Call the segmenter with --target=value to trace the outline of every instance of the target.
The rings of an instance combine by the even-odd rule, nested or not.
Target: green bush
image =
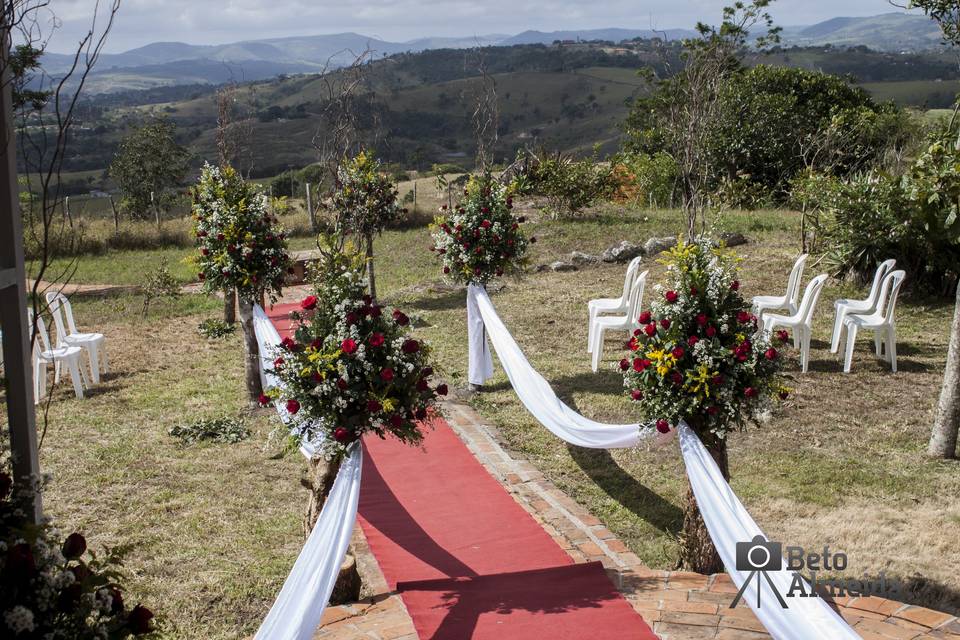
[[[200,322],[197,329],[199,334],[204,337],[210,339],[215,339],[227,336],[235,331],[236,325],[225,322],[219,319],[209,318]]]
[[[600,200],[611,197],[617,185],[610,165],[596,163],[593,159],[574,160],[568,157],[559,156],[543,160],[537,169],[535,179],[538,191],[548,199],[548,212],[554,217],[571,217],[577,215],[585,208]]]
[[[664,152],[658,152],[653,154],[641,153],[626,153],[619,156],[616,161],[624,166],[630,173],[632,177],[630,185],[625,186],[633,200],[641,205],[656,208],[672,206],[678,200],[676,192],[678,177],[678,171],[676,162],[670,155]]]
[[[240,442],[250,437],[251,432],[242,419],[227,417],[219,417],[211,419],[199,419],[189,424],[175,426],[168,431],[170,435],[179,439],[185,446],[204,441],[232,444]]]

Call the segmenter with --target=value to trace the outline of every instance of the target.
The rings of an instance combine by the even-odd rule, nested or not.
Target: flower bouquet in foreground
[[[783,331],[772,337],[758,331],[758,324],[739,291],[736,256],[704,238],[690,244],[681,242],[666,255],[668,285],[654,287],[654,302],[639,316],[640,327],[629,340],[629,356],[620,362],[626,388],[646,419],[654,422],[659,432],[667,433],[683,419],[696,432],[716,462],[725,478],[729,478],[726,437],[729,432],[743,427],[769,409],[774,398],[787,398],[779,348],[788,336]],[[705,574],[722,570],[722,565],[703,522],[692,491],[688,489],[681,545],[681,563],[688,568]]]
[[[439,397],[447,393],[446,384],[432,384],[433,369],[429,365],[429,347],[409,334],[409,319],[402,311],[385,309],[373,301],[365,292],[366,284],[356,265],[342,256],[328,260],[316,279],[316,294],[302,299],[300,311],[294,314],[299,323],[293,338],[285,338],[276,353],[273,369],[282,384],[268,393],[283,404],[293,420],[296,437],[310,439],[322,434],[321,455],[328,460],[341,460],[349,445],[369,431],[383,437],[391,435],[406,443],[417,444],[422,440],[421,424],[435,406]]]
[[[444,205],[432,228],[434,244],[431,248],[439,257],[444,274],[456,283],[486,285],[492,278],[520,272],[527,264],[526,252],[529,244],[535,242],[535,238],[527,239],[519,226],[525,219],[514,217],[512,199],[506,187],[488,173],[470,178],[460,203],[451,212]]]

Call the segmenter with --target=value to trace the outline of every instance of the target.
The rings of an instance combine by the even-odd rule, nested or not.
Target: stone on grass
[[[569,257],[569,261],[576,265],[580,266],[600,263],[600,257],[579,251],[572,251]]]
[[[737,232],[725,232],[720,234],[719,239],[725,243],[727,247],[733,247],[746,244],[750,241],[741,233]]]
[[[667,236],[665,237],[652,237],[648,239],[644,246],[644,250],[647,255],[656,255],[675,246],[677,242],[677,236]]]
[[[575,271],[579,268],[574,264],[569,262],[561,261],[555,261],[550,264],[548,268],[552,271],[558,272],[562,272]]]
[[[644,247],[624,240],[619,243],[608,248],[601,253],[600,258],[603,262],[610,263],[625,263],[645,253]]]

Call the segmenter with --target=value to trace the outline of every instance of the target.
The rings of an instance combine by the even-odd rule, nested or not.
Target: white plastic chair
[[[592,351],[593,338],[596,318],[604,314],[614,314],[627,313],[629,306],[629,297],[642,257],[636,257],[628,264],[621,297],[617,298],[602,298],[590,300],[588,306],[589,323],[588,328],[588,354]]]
[[[843,327],[847,333],[844,357],[844,373],[850,373],[853,353],[858,329],[868,329],[874,331],[874,339],[877,356],[889,361],[893,372],[897,372],[896,355],[896,338],[895,309],[898,295],[905,277],[904,270],[897,270],[890,273],[884,278],[878,300],[877,308],[868,314],[849,313],[844,319]]]
[[[813,314],[822,289],[828,277],[828,274],[821,274],[812,279],[808,284],[796,312],[789,316],[777,314],[768,314],[763,317],[763,331],[771,332],[778,327],[791,328],[794,334],[794,344],[799,346],[801,353],[802,372],[806,373],[808,369]]]
[[[752,298],[752,311],[759,319],[766,311],[785,311],[789,314],[795,314],[798,309],[797,304],[804,267],[809,254],[801,254],[795,262],[788,279],[787,289],[783,296],[756,296]]]
[[[39,404],[41,398],[46,395],[47,371],[47,365],[54,364],[55,370],[55,382],[59,382],[61,374],[61,366],[66,363],[77,398],[84,398],[83,388],[90,385],[81,363],[82,349],[76,346],[60,346],[52,349],[46,326],[41,316],[36,316],[36,321],[38,340],[34,341],[33,354],[34,384],[35,403]],[[34,320],[33,311],[29,309],[29,319],[32,327]]]
[[[835,312],[835,319],[832,337],[831,348],[831,353],[837,353],[839,348],[842,329],[845,317],[849,314],[867,315],[876,310],[882,282],[887,274],[892,270],[896,263],[895,259],[888,259],[880,264],[877,268],[869,294],[867,298],[860,300],[839,299],[834,302]]]
[[[105,345],[105,336],[101,333],[81,333],[77,331],[71,305],[67,297],[61,293],[53,292],[46,292],[46,299],[53,317],[57,332],[57,346],[69,345],[83,348],[87,352],[91,377],[94,384],[99,384],[101,367],[104,374],[108,372],[108,363]]]
[[[628,308],[625,315],[619,316],[602,316],[596,319],[594,331],[592,337],[591,351],[592,355],[592,370],[597,373],[603,349],[604,335],[607,330],[626,330],[630,331],[641,327],[638,319],[642,305],[643,294],[648,271],[644,271],[635,277],[630,293]]]

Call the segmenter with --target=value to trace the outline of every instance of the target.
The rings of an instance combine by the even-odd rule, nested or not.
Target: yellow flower
[[[716,376],[718,372],[710,372],[706,365],[702,364],[694,372],[688,371],[687,376],[688,388],[694,393],[698,393],[702,392],[705,397],[710,397],[710,393],[709,380]]]
[[[651,362],[655,364],[658,375],[664,376],[669,372],[676,360],[671,353],[668,353],[661,349],[658,349],[647,352],[646,356]]]

